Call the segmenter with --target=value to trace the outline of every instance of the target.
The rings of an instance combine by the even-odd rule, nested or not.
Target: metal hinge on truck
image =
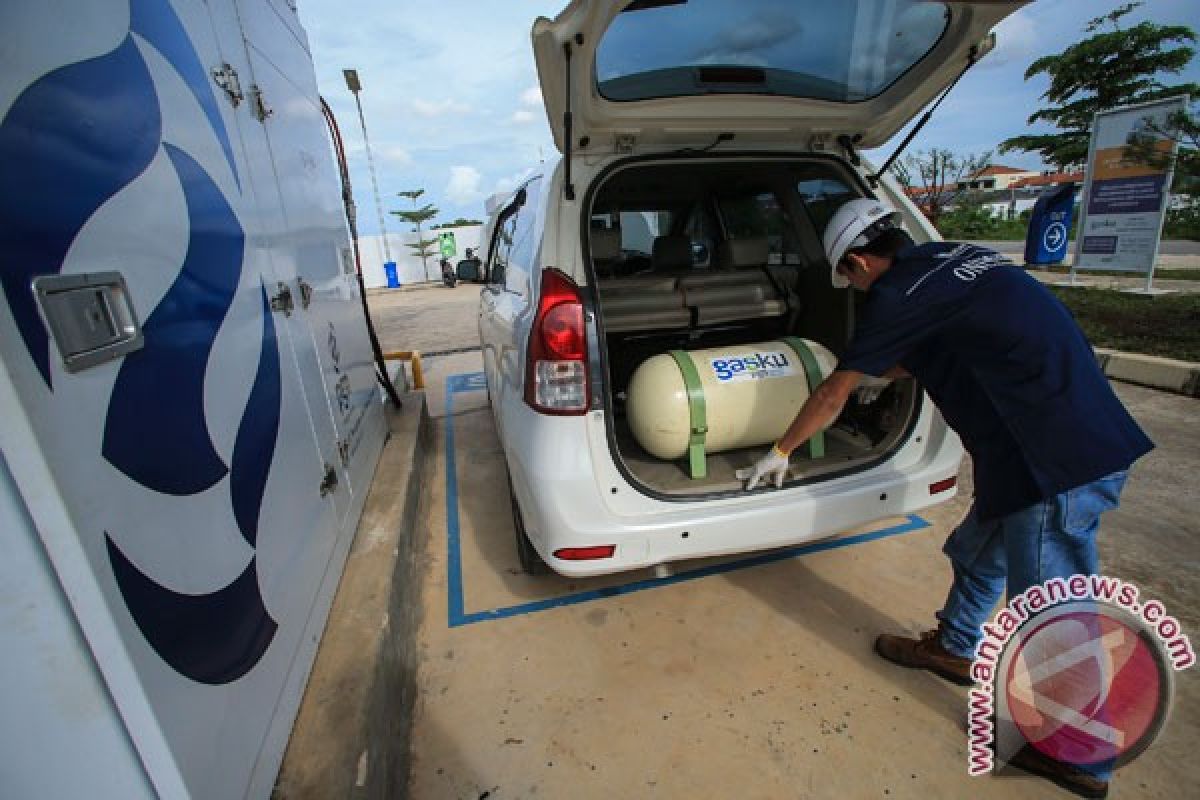
[[[252,113],[260,123],[264,122],[275,112],[266,104],[262,88],[256,85],[252,85],[250,93]]]
[[[300,294],[302,309],[308,309],[311,304],[313,296],[313,287],[306,281],[300,277],[297,282]]]

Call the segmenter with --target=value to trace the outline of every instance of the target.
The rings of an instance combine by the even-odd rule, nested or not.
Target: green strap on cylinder
[[[708,429],[706,419],[706,404],[700,376],[689,354],[682,350],[671,350],[670,354],[676,362],[684,381],[688,397],[690,419],[688,453],[690,475],[692,479],[702,478],[706,476],[705,440]]]
[[[795,352],[803,365],[810,395],[823,380],[818,363],[807,344],[798,337],[784,337],[783,339]],[[810,458],[815,459],[824,457],[825,453],[824,431],[818,431],[808,440],[808,446]]]

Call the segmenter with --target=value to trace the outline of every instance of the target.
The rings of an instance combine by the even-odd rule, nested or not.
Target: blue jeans
[[[962,657],[973,659],[983,625],[1005,589],[1010,598],[1051,578],[1098,573],[1096,538],[1101,513],[1119,505],[1119,496],[1128,472],[1118,471],[1098,480],[1070,490],[1003,517],[980,522],[974,507],[948,538],[942,550],[952,562],[954,580],[943,609],[936,614],[941,623],[941,644],[947,651]],[[1107,780],[1108,770],[1088,770]]]

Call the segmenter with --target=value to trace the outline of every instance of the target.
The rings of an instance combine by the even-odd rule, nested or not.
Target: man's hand
[[[780,451],[777,445],[773,445],[770,451],[752,466],[735,472],[735,477],[746,482],[744,489],[749,491],[768,480],[772,480],[777,488],[781,488],[787,473],[789,461],[789,456]]]

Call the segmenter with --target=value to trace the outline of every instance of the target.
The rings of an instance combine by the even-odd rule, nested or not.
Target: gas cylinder
[[[681,352],[697,373],[696,383],[704,403],[704,449],[707,454],[766,444],[781,437],[816,385],[833,371],[838,360],[826,347],[807,339],[783,340],[655,355],[638,365],[627,387],[626,414],[633,436],[647,452],[666,461],[686,455],[693,426],[693,410],[689,401],[688,383],[679,356]],[[811,353],[817,375],[809,376],[797,348],[804,347]]]

